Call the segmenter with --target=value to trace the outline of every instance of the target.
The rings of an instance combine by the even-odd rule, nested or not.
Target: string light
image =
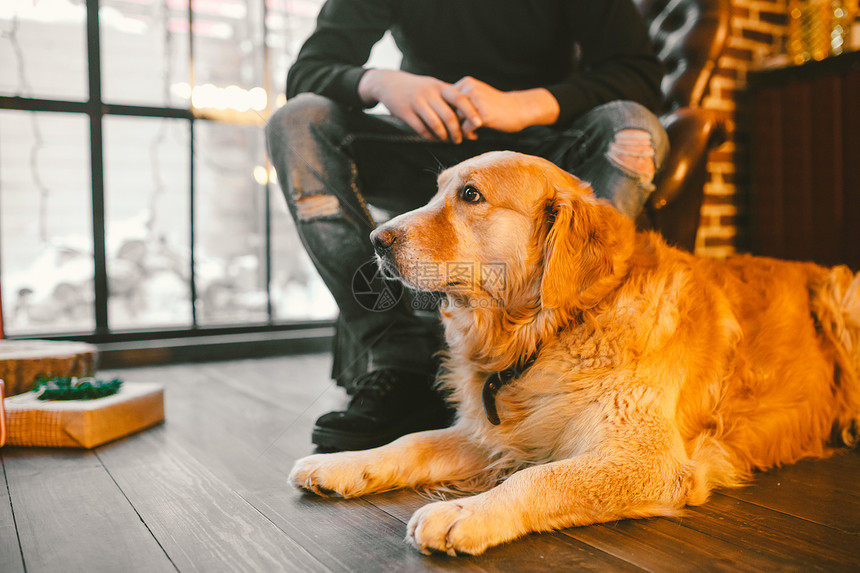
[[[253,175],[256,182],[260,185],[266,185],[268,182],[268,174],[267,170],[264,166],[258,165],[253,168]]]
[[[196,86],[192,89],[186,82],[173,83],[170,90],[176,98],[183,100],[190,100],[193,107],[200,109],[227,109],[242,112],[252,111],[260,112],[265,110],[268,105],[268,95],[263,87],[255,87],[248,90],[235,85],[220,87],[209,83]]]

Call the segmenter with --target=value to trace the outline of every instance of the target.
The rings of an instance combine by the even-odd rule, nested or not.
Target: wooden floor
[[[160,381],[166,385],[166,424],[92,451],[7,448],[0,450],[5,488],[0,481],[0,573],[17,572],[256,571],[568,571],[572,570],[727,571],[860,571],[860,452],[851,452],[826,461],[806,462],[761,476],[748,488],[717,493],[707,505],[690,509],[683,518],[623,521],[527,537],[476,557],[422,556],[404,543],[405,521],[426,501],[413,492],[396,492],[349,501],[323,500],[300,494],[287,485],[286,477],[295,458],[311,453],[310,430],[315,417],[344,403],[343,393],[326,380],[331,358],[325,355],[306,356],[122,370],[100,373],[134,381]]]

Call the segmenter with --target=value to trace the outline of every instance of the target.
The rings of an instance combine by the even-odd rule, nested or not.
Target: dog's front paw
[[[372,488],[370,473],[359,455],[353,452],[341,452],[329,454],[316,454],[299,459],[294,465],[288,480],[297,488],[326,497],[342,497],[347,498],[360,496],[370,492]]]
[[[454,556],[458,553],[477,555],[483,553],[487,548],[503,541],[498,534],[498,527],[504,527],[504,523],[493,523],[487,518],[477,497],[432,503],[423,507],[414,513],[407,526],[407,541],[424,554],[429,554],[434,551],[444,552]]]

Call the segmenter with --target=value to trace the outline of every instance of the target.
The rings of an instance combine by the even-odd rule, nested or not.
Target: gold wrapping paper
[[[92,400],[39,401],[33,391],[5,399],[7,438],[7,445],[92,448],[154,425],[164,420],[163,385],[156,383],[133,383],[125,382],[117,394]]]
[[[6,396],[12,396],[30,391],[38,378],[73,377],[92,376],[96,368],[97,356],[97,347],[87,343],[68,341],[25,340],[0,340],[0,378],[6,382]]]
[[[0,448],[6,443],[7,435],[6,429],[5,400],[4,401],[5,393],[5,386],[4,381],[0,378]]]

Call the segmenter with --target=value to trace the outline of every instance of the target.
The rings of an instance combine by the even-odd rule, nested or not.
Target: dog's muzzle
[[[389,278],[397,279],[400,278],[400,274],[393,260],[393,256],[392,249],[396,241],[397,237],[396,233],[390,229],[376,228],[369,236],[375,252],[378,265],[383,274]]]
[[[397,237],[395,232],[389,229],[377,228],[370,235],[371,242],[375,250],[378,254],[383,255],[391,249],[395,243]]]

